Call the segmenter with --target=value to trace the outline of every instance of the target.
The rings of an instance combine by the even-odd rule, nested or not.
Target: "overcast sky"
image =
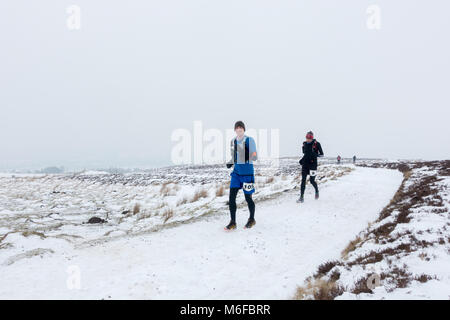
[[[280,129],[280,155],[298,155],[306,131],[313,130],[327,155],[394,158],[448,159],[450,142],[450,83],[450,25],[448,1],[400,0],[391,1],[281,0],[143,0],[123,1],[100,0],[80,1],[47,0],[33,1],[16,0],[0,2],[0,40],[0,169],[27,168],[54,165],[73,167],[147,166],[170,164],[171,132],[178,128],[192,129],[193,120],[202,120],[205,128],[229,129],[238,120],[243,120],[250,129]],[[66,24],[68,6],[73,4],[81,7],[81,30],[69,30]],[[376,3],[381,10],[381,30],[367,29],[367,7]]]

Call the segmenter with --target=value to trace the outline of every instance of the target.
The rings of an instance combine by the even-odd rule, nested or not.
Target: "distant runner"
[[[341,160],[341,156],[339,154],[337,157],[337,164],[340,164]]]
[[[356,155],[354,155],[353,158],[353,164],[357,163],[356,162]]]
[[[310,175],[310,184],[314,187],[315,191],[315,199],[319,199],[319,191],[315,178],[317,170],[318,163],[317,158],[324,155],[321,145],[315,138],[314,140],[314,135],[312,131],[309,131],[306,135],[306,141],[303,142],[302,150],[303,156],[299,162],[302,166],[302,172],[301,191],[300,198],[296,201],[299,203],[304,203],[304,195],[307,176]]]
[[[245,135],[245,124],[241,121],[237,121],[234,126],[236,137],[231,140],[231,155],[232,159],[227,163],[227,168],[231,168],[234,164],[234,169],[230,175],[231,177],[229,201],[229,207],[231,219],[229,224],[225,228],[225,230],[231,230],[236,228],[236,197],[238,192],[242,187],[248,206],[250,216],[244,228],[250,228],[254,226],[256,222],[254,218],[255,212],[255,204],[252,198],[252,194],[255,192],[254,185],[255,182],[254,173],[253,161],[257,160],[256,144],[253,138]]]

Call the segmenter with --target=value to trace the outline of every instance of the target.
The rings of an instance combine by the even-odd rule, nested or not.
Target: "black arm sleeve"
[[[318,156],[320,157],[324,156],[324,154],[320,143],[318,142],[317,141]]]

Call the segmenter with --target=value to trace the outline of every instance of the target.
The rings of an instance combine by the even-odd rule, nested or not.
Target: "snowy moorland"
[[[175,166],[152,170],[147,172],[127,174],[107,174],[106,172],[88,171],[75,174],[33,175],[4,174],[0,176],[0,249],[9,248],[10,253],[14,251],[16,241],[22,242],[32,238],[59,240],[77,245],[89,244],[126,236],[139,235],[188,222],[195,221],[203,217],[228,211],[228,191],[231,171],[223,166]],[[256,166],[255,175],[257,193],[253,197],[258,202],[272,199],[298,186],[300,177],[298,165],[294,159],[283,159],[279,167],[275,167],[269,162]],[[351,166],[336,166],[331,164],[322,166],[317,179],[321,184],[336,179],[352,170]],[[242,207],[245,203],[244,198],[240,197],[237,204]],[[1,250],[0,255],[1,259],[5,251]]]
[[[401,171],[404,177],[401,185],[393,198],[381,212],[378,218],[352,240],[343,251],[340,258],[323,262],[312,276],[307,278],[304,284],[298,288],[296,297],[302,299],[450,299],[450,193],[450,161],[421,162],[417,161],[390,162],[365,164],[374,168],[389,168]]]
[[[363,162],[364,167],[347,164],[337,165],[323,158],[317,176],[322,196],[317,202],[308,184],[304,204],[297,204],[299,177],[298,159],[284,158],[277,167],[268,162],[258,164],[256,168],[256,226],[249,231],[242,228],[248,216],[244,196],[238,195],[238,230],[231,232],[222,231],[229,219],[227,203],[230,171],[222,166],[177,166],[151,170],[139,173],[117,174],[89,171],[72,174],[39,175],[1,174],[0,179],[0,298],[79,299],[259,299],[322,298],[378,298],[396,294],[393,283],[382,294],[377,287],[372,293],[355,291],[352,286],[369,271],[370,264],[360,263],[357,257],[383,243],[370,243],[370,229],[395,217],[395,210],[386,205],[397,208],[401,192],[411,184],[416,174],[428,172],[425,165],[415,164],[417,168],[400,172],[404,163],[369,160]],[[441,254],[448,258],[448,217],[443,210],[448,207],[447,185],[443,184],[437,191],[445,207],[439,207],[441,218],[420,219],[428,224],[422,236],[430,237],[429,229],[437,228],[442,232],[436,242],[430,238],[423,261],[429,262],[426,274],[433,278],[428,281],[436,291],[448,293],[449,276],[443,271],[448,264]],[[420,224],[414,223],[420,229],[407,229],[421,242]],[[415,216],[408,214],[408,224],[415,221]],[[390,277],[382,276],[381,284],[387,283]],[[442,170],[435,168],[436,176],[443,176]],[[359,263],[344,265],[355,258]],[[383,252],[381,262],[388,263]],[[402,265],[409,262],[399,257]],[[297,289],[306,280],[305,288]],[[435,183],[449,183],[444,179]],[[319,265],[320,276],[315,274]]]

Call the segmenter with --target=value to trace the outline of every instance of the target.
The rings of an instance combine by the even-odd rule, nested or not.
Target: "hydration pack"
[[[249,140],[246,136],[244,143],[245,147],[245,163],[249,163]],[[236,165],[237,161],[237,139],[234,139],[234,162]]]

